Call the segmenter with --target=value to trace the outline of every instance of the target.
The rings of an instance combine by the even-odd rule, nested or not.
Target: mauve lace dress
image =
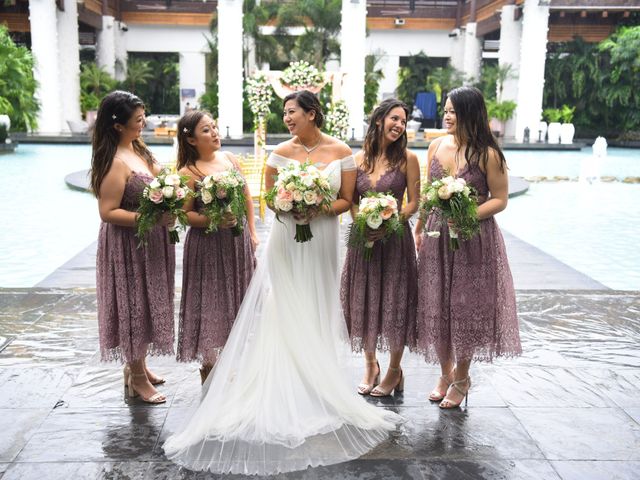
[[[99,334],[102,361],[117,360],[128,362],[142,359],[148,354],[174,354],[174,290],[175,250],[169,239],[166,227],[157,226],[147,235],[147,245],[138,248],[139,240],[135,235],[135,228],[102,222],[99,231],[97,254],[96,276]],[[136,211],[139,205],[139,199],[145,186],[152,181],[153,177],[142,173],[133,173],[126,184],[120,207],[129,211]]]
[[[406,222],[403,237],[392,237],[385,243],[378,241],[374,243],[371,260],[365,260],[362,250],[348,247],[341,280],[341,301],[353,351],[401,350],[406,346],[415,351],[417,339],[416,314],[417,288],[417,270],[415,246],[410,227]],[[401,207],[407,184],[406,175],[398,168],[389,170],[383,174],[373,189],[367,172],[358,168],[354,198],[356,203],[368,191],[391,192]]]
[[[248,227],[245,220],[243,233],[237,237],[233,236],[231,229],[221,229],[206,235],[206,228],[190,228],[186,237],[183,259],[182,295],[180,308],[177,359],[185,362],[197,360],[209,364],[213,364],[226,342],[252,276],[255,268],[255,258]],[[198,197],[195,202],[195,209],[199,210],[204,206]]]
[[[428,361],[433,362],[443,359],[490,361],[499,356],[509,357],[519,355],[521,351],[514,287],[502,235],[493,216],[480,222],[480,234],[467,241],[460,241],[460,248],[454,252],[449,249],[448,224],[443,221],[438,227],[438,214],[432,213],[428,218],[426,231],[440,230],[440,238],[424,236],[418,255],[419,288],[418,303],[418,347]],[[487,200],[489,192],[486,176],[478,167],[472,169],[465,165],[458,175],[477,190],[480,204]],[[431,177],[440,178],[446,175],[435,154],[431,163]]]

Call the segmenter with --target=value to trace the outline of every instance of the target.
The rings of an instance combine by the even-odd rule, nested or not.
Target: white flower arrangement
[[[273,99],[273,90],[265,75],[259,73],[254,76],[247,79],[246,82],[245,91],[247,95],[250,108],[254,115],[254,127],[257,127],[257,123],[264,118],[270,113],[270,105]]]
[[[349,115],[349,111],[345,102],[341,100],[328,105],[328,112],[325,118],[326,126],[326,130],[328,134],[345,141],[348,139]]]
[[[323,80],[322,75],[316,67],[305,61],[299,61],[290,63],[289,67],[285,69],[281,77],[281,82],[283,83],[293,90],[300,90],[317,87],[322,84]]]

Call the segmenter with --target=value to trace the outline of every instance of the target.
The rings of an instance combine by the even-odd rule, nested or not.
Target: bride
[[[206,383],[200,405],[181,431],[170,437],[163,446],[169,459],[190,469],[211,471],[215,473],[272,474],[343,462],[360,456],[388,438],[389,432],[395,429],[401,417],[391,412],[368,404],[352,392],[345,367],[350,354],[344,321],[339,306],[338,258],[339,254],[338,215],[349,209],[356,178],[355,164],[348,145],[321,132],[323,114],[317,97],[308,91],[294,92],[284,99],[284,121],[294,137],[278,146],[267,162],[264,184],[268,190],[273,184],[278,168],[293,162],[311,162],[323,172],[334,190],[339,192],[330,209],[312,218],[295,218],[284,214],[274,222],[266,248],[243,301],[226,345]],[[294,242],[295,222],[310,222],[313,238],[305,243]]]

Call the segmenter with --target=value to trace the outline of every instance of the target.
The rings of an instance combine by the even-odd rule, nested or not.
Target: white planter
[[[496,135],[496,137],[502,137],[504,136],[505,128],[505,122],[503,122],[495,118],[491,118],[490,123],[490,131]]]
[[[560,143],[561,128],[561,124],[558,122],[551,122],[548,126],[548,144],[556,144]]]
[[[575,126],[571,123],[565,123],[561,125],[560,135],[562,144],[573,144],[573,139],[575,132]]]
[[[0,115],[0,125],[5,125],[8,132],[9,128],[10,130],[11,121],[10,123],[10,118],[8,115],[4,114]]]

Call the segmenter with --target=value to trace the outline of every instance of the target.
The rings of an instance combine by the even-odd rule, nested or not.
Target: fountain
[[[592,147],[592,156],[584,159],[581,164],[579,181],[582,183],[588,182],[590,184],[600,181],[600,166],[601,160],[607,156],[607,142],[605,138],[601,136],[598,136],[595,141]]]

